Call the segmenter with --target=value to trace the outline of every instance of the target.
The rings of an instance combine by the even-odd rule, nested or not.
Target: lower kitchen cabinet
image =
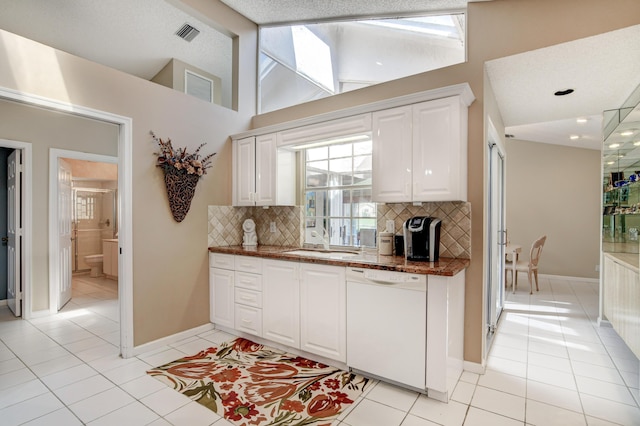
[[[218,325],[234,328],[235,323],[234,318],[235,314],[234,301],[234,271],[225,269],[215,268],[210,268],[210,273],[209,277],[210,283],[210,321]]]
[[[270,340],[295,348],[300,348],[300,297],[299,274],[299,262],[264,260],[262,271],[263,275],[262,314],[263,337]]]
[[[310,264],[301,264],[300,299],[300,332],[301,342],[300,346],[302,350],[342,362],[346,362],[346,293],[345,268],[336,266]]]
[[[453,276],[427,275],[425,282],[427,291],[410,291],[416,283],[393,280],[375,286],[365,281],[384,282],[379,271],[364,269],[363,275],[365,282],[357,282],[346,267],[303,262],[276,260],[259,257],[210,253],[210,320],[217,326],[260,337],[268,341],[341,363],[362,372],[416,389],[427,391],[428,397],[448,402],[463,368],[465,270]],[[388,372],[389,360],[395,356],[400,357],[401,369],[409,371],[400,375],[393,375]],[[383,337],[385,330],[398,334],[400,342],[394,343]],[[379,357],[389,346],[391,350],[377,364],[370,354],[375,353]],[[402,354],[398,354],[397,347],[406,347],[404,340],[413,345]],[[409,294],[402,301],[390,294]],[[358,349],[363,344],[369,345],[360,351],[363,355],[358,359]],[[353,292],[357,288],[369,289],[366,293]],[[388,316],[394,307],[398,312]]]

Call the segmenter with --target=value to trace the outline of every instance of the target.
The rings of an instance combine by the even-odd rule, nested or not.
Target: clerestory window
[[[299,25],[265,26],[260,28],[259,85],[259,110],[263,113],[392,80],[464,62],[465,58],[465,13],[455,13],[442,15],[330,22]]]

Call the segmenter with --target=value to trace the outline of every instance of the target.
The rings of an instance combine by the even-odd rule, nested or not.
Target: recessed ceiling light
[[[564,90],[560,90],[555,92],[554,95],[557,96],[564,96],[570,94],[574,92],[574,89],[566,89]]]
[[[576,135],[570,135],[570,140],[576,140],[580,138],[580,136]]]
[[[612,165],[616,163],[613,161],[609,161],[611,162],[607,162],[607,165]]]
[[[629,136],[633,135],[634,131],[630,130],[626,131],[624,131],[619,134],[622,136]]]
[[[577,118],[576,122],[579,123],[585,123],[589,120],[586,118]]]
[[[620,146],[620,144],[616,143],[612,144],[611,145],[610,143],[609,148],[616,148]]]
[[[640,140],[633,143],[635,144],[632,145],[636,146],[640,146]]]

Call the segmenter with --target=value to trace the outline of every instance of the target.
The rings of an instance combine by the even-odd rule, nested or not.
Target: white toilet
[[[103,273],[103,268],[102,270],[103,262],[103,254],[96,254],[84,256],[84,261],[91,269],[90,273],[90,277],[101,277]]]

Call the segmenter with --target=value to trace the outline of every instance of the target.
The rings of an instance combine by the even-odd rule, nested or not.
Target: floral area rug
[[[238,338],[230,342],[204,350],[193,356],[185,357],[148,371],[150,375],[236,424],[242,426],[259,425],[298,426],[315,425],[319,426],[330,425],[335,418],[361,395],[369,381],[364,377],[297,356],[273,349],[242,338]]]

